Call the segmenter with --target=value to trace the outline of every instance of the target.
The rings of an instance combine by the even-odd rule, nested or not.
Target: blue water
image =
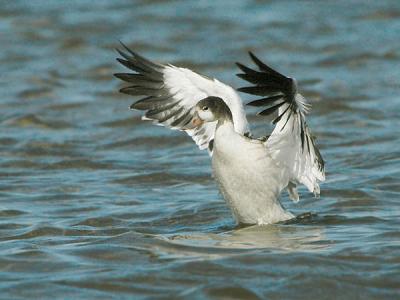
[[[400,3],[395,1],[164,1],[3,1],[0,11],[0,299],[188,299],[394,299],[400,297],[400,184],[400,83]],[[246,84],[235,76],[238,70],[234,62],[250,63],[246,51],[251,50],[283,73],[298,79],[301,91],[314,106],[308,120],[326,162],[327,180],[321,186],[321,198],[315,198],[303,188],[300,203],[292,204],[285,193],[281,201],[295,214],[314,212],[314,217],[293,224],[237,228],[212,178],[209,156],[198,149],[186,135],[140,121],[140,113],[127,109],[136,99],[117,92],[121,85],[111,74],[124,70],[115,62],[118,40],[122,40],[138,52],[156,61],[188,67],[238,88]],[[266,119],[253,116],[249,109],[249,119],[256,134],[265,135],[271,128]]]

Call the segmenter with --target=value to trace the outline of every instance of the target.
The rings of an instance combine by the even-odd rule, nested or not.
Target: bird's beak
[[[194,115],[196,116],[192,119],[192,122],[191,122],[194,127],[198,127],[202,125],[204,123],[204,119],[203,121],[198,115]]]
[[[200,118],[197,112],[196,111],[193,115],[192,119],[188,124],[184,126],[183,130],[192,130],[200,126],[204,123],[204,120]]]
[[[197,111],[194,114],[193,118],[191,122],[192,123],[190,124],[196,128],[200,126],[204,123],[204,120],[200,118]]]

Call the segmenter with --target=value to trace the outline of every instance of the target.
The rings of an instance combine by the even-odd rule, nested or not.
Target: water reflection
[[[214,233],[202,234],[195,233],[190,235],[181,235],[165,236],[159,237],[174,245],[179,245],[189,247],[194,249],[199,248],[205,248],[210,250],[210,257],[215,259],[214,250],[229,250],[233,252],[236,250],[252,250],[261,249],[265,250],[300,251],[320,251],[328,248],[330,244],[326,239],[324,232],[324,227],[316,226],[305,226],[275,225],[267,225],[259,226],[255,225],[239,229],[217,234]],[[228,253],[222,252],[217,257],[225,256]],[[201,256],[209,256],[202,252]],[[182,255],[181,251],[177,251]]]

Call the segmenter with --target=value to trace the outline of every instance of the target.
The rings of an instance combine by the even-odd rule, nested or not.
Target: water
[[[281,299],[285,298],[316,299],[400,299],[400,211],[399,206],[400,180],[400,85],[400,6],[398,1],[333,1],[329,2],[249,1],[122,1],[3,1],[0,12],[0,298],[83,299],[206,298]],[[322,186],[321,199],[316,199],[302,188],[300,203],[294,204],[283,194],[283,203],[296,214],[312,212],[317,215],[299,222],[283,225],[237,228],[211,177],[209,158],[184,135],[140,121],[139,113],[127,110],[134,98],[116,93],[121,84],[110,74],[124,70],[114,62],[119,39],[152,59],[189,67],[240,88],[245,83],[233,75],[238,72],[234,61],[249,63],[246,51],[250,49],[284,73],[298,78],[304,94],[314,105],[309,121],[326,162],[327,180]],[[264,119],[251,117],[254,131],[260,135],[269,132]]]

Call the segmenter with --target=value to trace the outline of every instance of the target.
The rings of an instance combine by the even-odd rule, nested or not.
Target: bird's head
[[[232,121],[232,114],[229,108],[225,102],[221,98],[213,96],[208,97],[203,99],[198,102],[195,108],[195,116],[192,121],[192,124],[197,127],[202,125],[205,122],[211,122],[218,121],[221,123],[227,121]]]

